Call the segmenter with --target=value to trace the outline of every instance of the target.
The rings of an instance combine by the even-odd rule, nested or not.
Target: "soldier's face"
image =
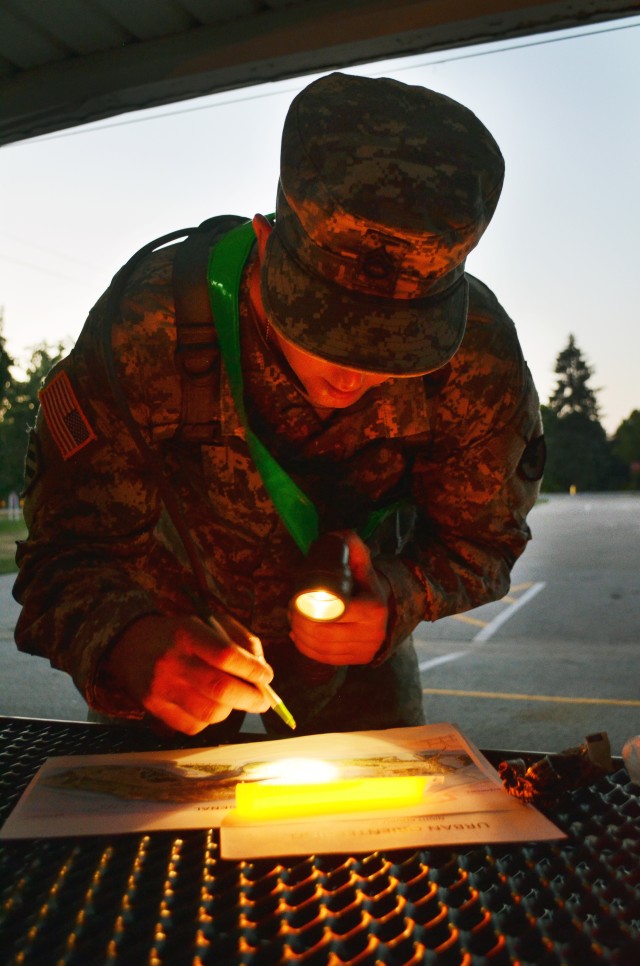
[[[304,387],[313,406],[322,409],[338,409],[347,408],[357,402],[368,390],[385,382],[392,377],[388,374],[379,374],[345,367],[327,361],[315,356],[287,340],[274,329],[274,334],[284,356]]]

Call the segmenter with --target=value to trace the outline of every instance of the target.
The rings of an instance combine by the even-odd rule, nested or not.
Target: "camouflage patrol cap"
[[[470,110],[442,94],[386,78],[376,79],[333,72],[311,84],[293,100],[284,123],[275,228],[268,241],[262,275],[262,301],[273,326],[285,337],[303,349],[330,361],[362,370],[407,375],[428,371],[444,365],[458,349],[465,330],[469,290],[464,274],[465,258],[477,243],[493,215],[502,187],[505,163],[491,134]]]

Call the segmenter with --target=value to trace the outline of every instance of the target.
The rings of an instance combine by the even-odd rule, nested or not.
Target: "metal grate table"
[[[445,966],[599,964],[640,965],[640,790],[622,767],[597,785],[570,793],[549,815],[569,836],[559,843],[405,850],[234,862],[219,859],[217,833],[208,830],[7,842],[0,844],[0,964],[97,966],[122,964],[164,966],[272,966],[282,963],[310,966],[441,964]],[[197,738],[170,743],[139,729],[0,717],[0,821],[4,819],[46,757],[199,746]],[[514,753],[484,752],[494,764]]]

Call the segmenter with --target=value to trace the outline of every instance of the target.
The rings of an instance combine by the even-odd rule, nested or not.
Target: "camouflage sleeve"
[[[511,569],[531,537],[526,518],[538,495],[544,463],[544,445],[537,393],[517,340],[515,328],[488,289],[472,279],[472,296],[469,323],[463,346],[454,358],[448,383],[437,403],[432,446],[417,453],[413,470],[413,497],[419,513],[414,537],[401,556],[375,562],[391,583],[393,595],[392,629],[381,660],[422,620],[433,621],[503,597],[509,590]]]
[[[135,618],[169,607],[177,577],[175,557],[154,537],[162,509],[155,481],[115,408],[97,349],[105,306],[105,296],[92,311],[74,350],[47,378],[34,431],[31,438],[27,467],[25,512],[29,538],[18,549],[19,572],[13,593],[23,607],[15,632],[18,649],[50,658],[52,665],[69,673],[89,704],[103,712],[138,717],[141,713],[116,692],[107,694],[97,681],[100,663],[113,641]],[[121,382],[130,397],[132,414],[149,440],[157,430],[167,432],[178,406],[173,372],[172,315],[167,254],[160,254],[150,260],[132,283],[138,288],[127,297],[123,321],[116,334]],[[146,338],[146,361],[140,356]]]

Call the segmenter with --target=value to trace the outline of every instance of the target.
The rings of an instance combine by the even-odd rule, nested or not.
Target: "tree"
[[[596,392],[587,384],[593,373],[571,335],[566,347],[557,357],[555,369],[559,379],[547,405],[541,408],[547,445],[547,463],[542,487],[547,491],[568,491],[574,487],[579,491],[615,490],[621,483],[620,465],[612,451],[612,447],[600,422]]]
[[[2,307],[0,309],[0,419],[2,418],[8,402],[7,395],[10,389],[12,382],[12,376],[10,370],[14,363],[14,361],[6,351],[5,344],[5,339],[3,335],[3,323],[4,319]]]
[[[592,367],[587,364],[575,342],[574,336],[570,334],[567,347],[559,353],[554,370],[559,377],[556,387],[549,400],[549,408],[561,419],[573,414],[579,414],[593,421],[599,420],[599,409],[596,397],[597,391],[588,386],[588,382],[593,373]]]
[[[613,440],[613,451],[628,470],[628,484],[633,489],[640,489],[640,410],[634,409],[628,418],[623,421],[615,432]]]
[[[44,344],[34,349],[26,372],[27,378],[23,381],[17,380],[9,375],[5,397],[2,404],[2,418],[0,422],[0,501],[6,501],[11,492],[20,493],[23,485],[24,463],[29,431],[34,426],[38,405],[38,393],[43,379],[55,363],[62,357],[65,348],[60,343],[55,349]]]

